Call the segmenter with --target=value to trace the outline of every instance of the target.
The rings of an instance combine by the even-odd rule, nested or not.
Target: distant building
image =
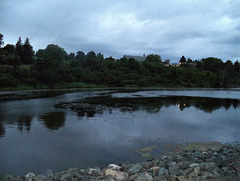
[[[142,62],[147,58],[144,56],[138,56],[128,55],[124,55],[125,58],[128,59],[132,58],[136,60],[137,61]]]
[[[180,65],[179,63],[172,63],[172,66],[177,67],[181,66]]]
[[[163,62],[163,65],[167,67],[171,65],[167,62]]]

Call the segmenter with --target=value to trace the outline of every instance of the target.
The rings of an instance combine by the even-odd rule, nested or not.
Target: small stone
[[[26,175],[25,174],[26,181],[32,181],[35,176],[35,174],[31,172],[29,173]]]
[[[188,166],[191,168],[192,167],[195,167],[199,165],[198,163],[194,163]]]
[[[156,166],[154,166],[149,169],[152,170],[154,172],[161,170],[160,169],[160,167]]]
[[[181,155],[177,155],[176,154],[175,159],[179,161],[184,159],[183,158]]]
[[[120,170],[121,168],[121,167],[115,164],[109,164],[108,167],[108,169],[116,170]]]
[[[35,174],[31,172],[26,175],[25,176],[26,178],[30,177],[34,177],[35,175]]]
[[[98,168],[89,168],[88,173],[90,175],[96,175],[94,176],[99,175],[101,174],[101,172],[100,168],[96,167]]]

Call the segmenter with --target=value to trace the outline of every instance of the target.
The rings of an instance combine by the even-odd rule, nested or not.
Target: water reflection
[[[24,117],[20,117],[17,122],[17,129],[21,132],[29,132],[31,128],[31,125],[32,117],[26,116]]]
[[[207,113],[211,113],[218,109],[224,108],[227,110],[233,107],[234,109],[238,108],[240,104],[240,100],[230,99],[205,98],[195,97],[178,96],[156,97],[145,97],[119,98],[108,96],[101,96],[97,97],[92,97],[84,99],[79,102],[67,103],[62,103],[55,106],[58,108],[63,108],[70,109],[77,112],[79,117],[83,117],[85,116],[90,117],[94,117],[95,114],[102,114],[104,110],[108,110],[110,114],[113,109],[119,109],[123,112],[132,112],[142,110],[148,113],[153,114],[160,112],[162,107],[177,106],[182,111],[188,108],[193,107],[199,110],[203,111]]]
[[[4,137],[5,135],[5,131],[6,133],[5,128],[5,127],[0,121],[0,137]]]
[[[64,126],[66,120],[65,117],[66,116],[64,112],[53,112],[40,116],[39,115],[39,120],[44,122],[44,125],[49,129],[53,130],[57,130],[62,127]]]

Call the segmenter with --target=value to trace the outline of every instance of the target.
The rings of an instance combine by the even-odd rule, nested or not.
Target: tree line
[[[177,67],[173,66],[169,66],[170,60],[162,61],[161,56],[154,54],[147,55],[144,61],[140,62],[133,58],[129,58],[123,57],[119,59],[115,59],[111,57],[106,58],[100,53],[96,54],[93,50],[87,53],[80,51],[68,54],[62,47],[54,44],[47,45],[46,49],[40,49],[35,53],[27,37],[23,44],[20,37],[15,45],[6,45],[2,47],[3,43],[3,35],[0,33],[0,88],[58,88],[98,86],[115,87],[129,86],[146,87],[239,87],[240,83],[240,65],[238,61],[232,62],[230,59],[225,62],[218,58],[210,57],[197,60],[186,59],[183,55],[180,59],[181,66]]]

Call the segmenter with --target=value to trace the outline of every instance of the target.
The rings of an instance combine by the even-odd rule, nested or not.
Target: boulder
[[[140,164],[134,164],[133,166],[129,168],[128,173],[130,175],[137,173],[141,171],[142,167]]]
[[[126,172],[122,172],[115,170],[110,169],[106,169],[105,172],[105,176],[109,176],[109,175],[116,179],[120,181],[128,180],[129,177],[127,173]]]

